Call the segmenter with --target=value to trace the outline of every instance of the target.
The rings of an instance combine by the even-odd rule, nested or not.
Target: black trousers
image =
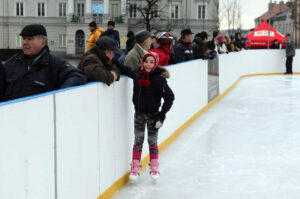
[[[286,62],[286,73],[292,74],[293,73],[292,68],[293,56],[289,56],[291,57],[287,57]]]

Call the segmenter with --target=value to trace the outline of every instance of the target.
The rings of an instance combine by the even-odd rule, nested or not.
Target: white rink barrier
[[[134,111],[132,101],[133,84],[131,79],[124,77],[110,86],[100,83],[93,83],[83,86],[66,89],[3,103],[0,104],[0,199],[7,199],[17,198],[22,199],[77,199],[88,198],[95,199],[128,171],[132,154],[133,138],[133,119]],[[159,132],[159,144],[207,104],[208,96],[207,61],[196,60],[166,67],[172,75],[168,82],[175,94],[174,105],[168,114],[164,125]],[[253,50],[219,56],[220,86],[220,92],[226,91],[240,76],[247,74],[285,72],[285,55],[283,50]],[[300,72],[300,56],[294,58],[293,68],[295,72]],[[148,153],[148,145],[145,138],[143,157]]]

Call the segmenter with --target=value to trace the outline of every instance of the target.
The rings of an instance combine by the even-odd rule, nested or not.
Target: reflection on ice
[[[130,184],[116,194],[114,198],[147,199],[165,199],[181,198],[196,199],[200,198],[208,199],[300,199],[300,76],[262,76],[258,77],[245,78],[220,102],[203,115],[160,156],[161,168],[160,166],[161,176],[156,185],[152,184],[148,170],[143,172],[135,185]]]

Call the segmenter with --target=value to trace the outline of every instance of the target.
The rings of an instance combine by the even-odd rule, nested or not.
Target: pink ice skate
[[[158,168],[159,164],[158,159],[152,159],[149,165],[150,167],[150,174],[153,180],[155,181],[160,175],[160,171],[159,173]]]
[[[136,181],[139,175],[139,171],[141,167],[140,162],[139,160],[134,159],[130,165],[131,165],[131,169],[130,176],[129,176],[131,181],[134,181],[132,182]]]

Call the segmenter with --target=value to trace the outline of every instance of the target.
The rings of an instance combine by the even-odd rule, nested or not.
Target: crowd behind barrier
[[[0,124],[1,128],[0,141],[0,190],[0,198],[56,198],[96,198],[128,171],[131,158],[131,149],[133,142],[133,108],[131,100],[132,92],[132,81],[127,78],[123,77],[119,81],[109,87],[102,83],[91,83],[87,85],[43,94],[13,101],[5,102],[0,104]],[[163,141],[198,111],[207,104],[207,61],[196,60],[168,66],[171,76],[169,83],[177,97],[165,123],[160,132],[159,143]],[[219,56],[219,78],[220,94],[228,88],[241,76],[246,74],[267,73],[281,73],[285,72],[284,63],[285,52],[281,50],[255,50]],[[300,56],[295,58],[295,72],[300,72]],[[149,152],[144,150],[143,157]],[[265,59],[270,56],[273,59]]]

